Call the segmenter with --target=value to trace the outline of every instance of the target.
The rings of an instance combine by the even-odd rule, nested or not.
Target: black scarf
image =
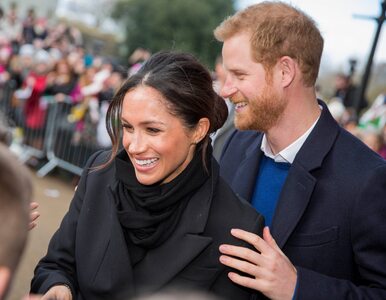
[[[133,265],[139,262],[144,257],[147,250],[159,246],[173,233],[188,202],[196,190],[208,179],[209,175],[204,169],[201,157],[201,151],[197,151],[185,170],[170,182],[165,184],[144,185],[139,183],[135,175],[135,171],[133,166],[124,149],[115,158],[117,184],[115,188],[112,192],[116,201],[119,220],[124,232],[130,255]],[[210,159],[207,159],[207,167],[210,171]],[[210,157],[210,148],[207,155]]]

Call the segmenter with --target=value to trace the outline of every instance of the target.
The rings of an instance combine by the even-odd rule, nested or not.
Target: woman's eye
[[[147,131],[151,133],[157,133],[161,131],[160,129],[156,128],[147,128]]]
[[[122,124],[123,129],[130,132],[133,131],[133,127],[130,125],[126,124]]]

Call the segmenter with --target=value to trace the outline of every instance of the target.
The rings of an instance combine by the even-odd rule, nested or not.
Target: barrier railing
[[[100,148],[93,139],[86,139],[82,129],[84,126],[83,121],[75,120],[71,118],[75,106],[69,97],[63,101],[57,102],[54,97],[42,97],[35,116],[38,120],[32,122],[25,113],[25,104],[21,107],[16,108],[12,106],[11,102],[13,91],[13,87],[4,85],[0,87],[0,109],[16,126],[16,138],[19,142],[19,159],[24,163],[33,157],[40,159],[46,158],[47,162],[37,170],[37,175],[41,178],[57,167],[64,169],[76,175],[80,175],[86,162],[88,157],[94,152]]]
[[[38,176],[43,177],[53,169],[59,167],[75,174],[80,175],[88,157],[99,148],[95,144],[93,141],[89,141],[82,139],[81,133],[77,129],[77,122],[72,121],[70,117],[74,107],[69,99],[59,103],[51,98],[45,98],[50,108],[47,120],[47,124],[55,124],[48,129],[45,148],[46,148],[46,155],[48,162],[36,172]]]

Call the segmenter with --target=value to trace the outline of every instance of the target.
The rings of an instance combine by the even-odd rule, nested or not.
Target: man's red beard
[[[274,92],[273,88],[269,86],[266,86],[261,95],[253,99],[246,99],[239,93],[230,99],[235,102],[246,101],[248,104],[244,112],[236,113],[235,116],[235,127],[240,130],[254,130],[263,132],[267,132],[271,128],[277,124],[287,105],[287,101]]]

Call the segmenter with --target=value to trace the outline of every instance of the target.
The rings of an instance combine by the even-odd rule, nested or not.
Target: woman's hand
[[[47,292],[41,299],[42,300],[72,300],[72,295],[71,291],[69,287],[64,285],[58,285],[50,288]]]
[[[38,211],[34,211],[37,209],[38,205],[38,203],[36,202],[31,202],[30,205],[30,217],[29,230],[34,229],[32,228],[36,227],[37,223],[36,221],[40,214]]]

